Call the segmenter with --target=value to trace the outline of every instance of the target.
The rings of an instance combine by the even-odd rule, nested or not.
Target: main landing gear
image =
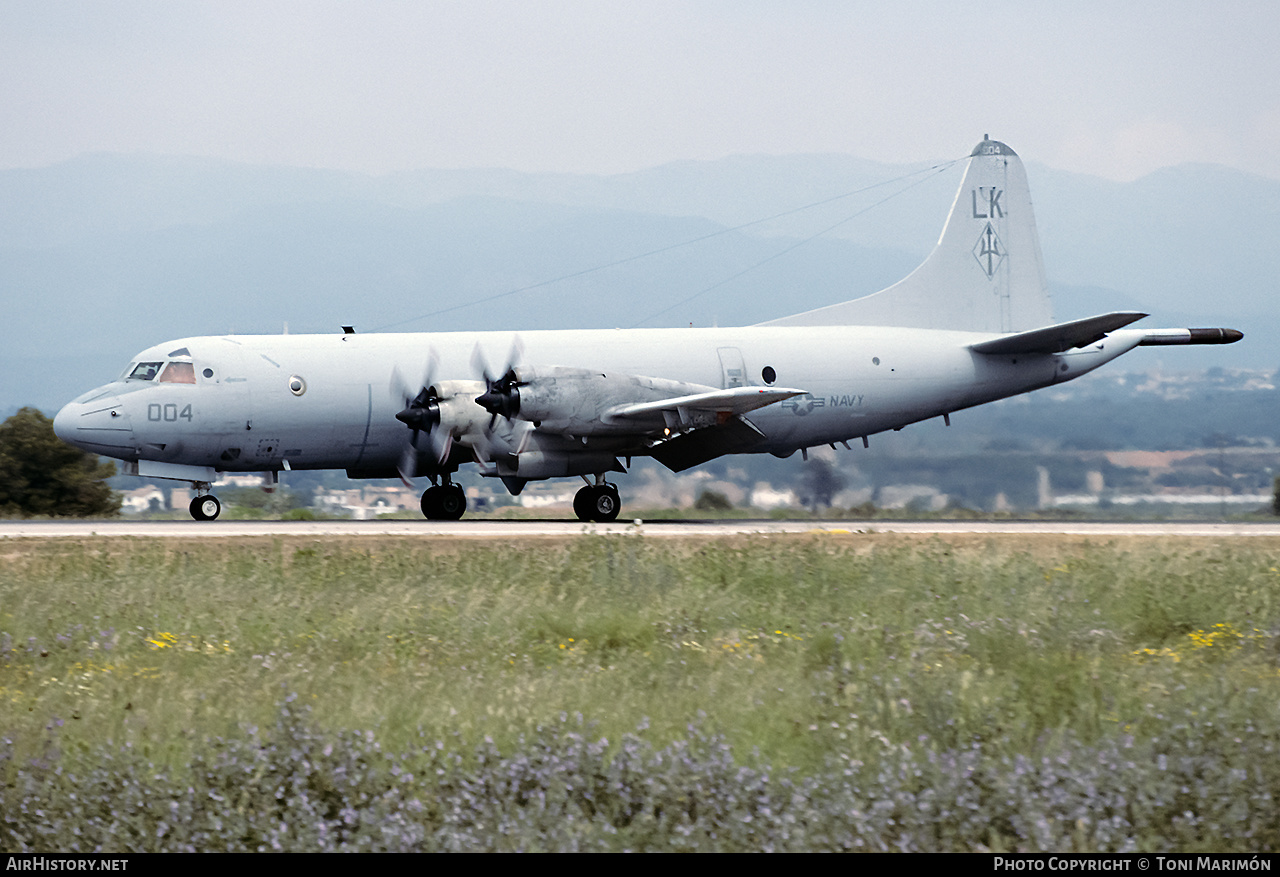
[[[576,493],[573,503],[573,509],[579,520],[606,523],[614,521],[618,516],[621,504],[617,486],[602,481],[594,485],[590,484],[582,488]]]
[[[421,508],[425,518],[432,520],[459,520],[465,512],[467,505],[465,493],[460,485],[447,481],[442,485],[435,485],[427,489],[422,495]]]
[[[204,494],[193,499],[189,506],[190,513],[196,521],[213,521],[219,516],[221,509],[221,502],[213,494]]]

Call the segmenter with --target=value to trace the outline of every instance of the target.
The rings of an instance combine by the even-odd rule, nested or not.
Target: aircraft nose
[[[53,429],[56,436],[65,443],[74,444],[74,420],[76,413],[73,409],[78,408],[77,403],[72,402],[64,406],[58,411],[53,420]]]
[[[65,405],[54,417],[53,428],[56,436],[64,442],[90,452],[111,456],[118,456],[132,451],[132,430],[119,398],[112,391],[92,391]]]

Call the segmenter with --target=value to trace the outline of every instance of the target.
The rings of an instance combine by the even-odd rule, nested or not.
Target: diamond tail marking
[[[993,277],[1006,254],[1002,246],[1001,242],[992,225],[988,221],[974,248],[974,255],[982,269],[989,279]]]

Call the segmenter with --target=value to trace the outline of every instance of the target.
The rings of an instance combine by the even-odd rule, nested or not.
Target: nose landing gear
[[[204,494],[193,499],[189,506],[190,513],[196,521],[213,521],[219,516],[221,509],[221,502],[213,494]]]

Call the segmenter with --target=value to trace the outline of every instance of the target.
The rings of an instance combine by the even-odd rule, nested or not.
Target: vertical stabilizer
[[[967,169],[938,242],[926,261],[903,280],[873,295],[760,324],[786,326],[823,325],[865,325],[991,332],[1019,332],[1050,325],[1053,319],[1026,174],[1019,156],[1002,142],[985,139],[972,150]]]

